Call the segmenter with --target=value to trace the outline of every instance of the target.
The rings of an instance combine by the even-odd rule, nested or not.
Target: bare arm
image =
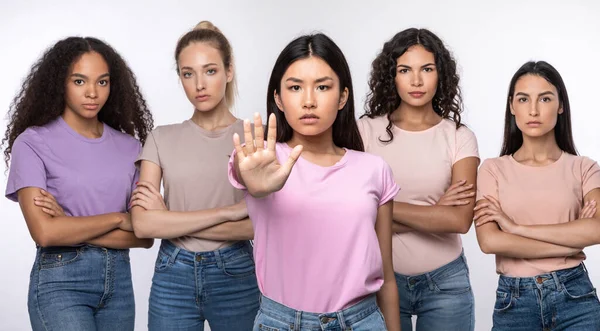
[[[400,319],[398,291],[392,263],[392,214],[393,202],[391,201],[379,207],[375,227],[382,256],[384,277],[384,282],[381,288],[377,293],[377,299],[378,305],[382,311],[387,326],[387,330],[392,331],[400,331]]]
[[[136,236],[143,238],[154,238],[169,239],[191,234],[231,220],[234,213],[233,206],[229,207],[211,209],[187,212],[179,212],[169,211],[165,209],[159,210],[147,210],[139,206],[134,205],[131,210],[132,216],[133,226]],[[150,183],[156,188],[160,188],[160,182],[162,178],[162,171],[159,166],[149,161],[142,161],[140,172],[140,182],[145,181]],[[168,227],[164,225],[168,223]]]
[[[541,258],[562,257],[574,255],[580,252],[581,248],[575,248],[552,244],[541,241],[535,240],[504,232],[500,229],[496,223],[490,222],[476,227],[476,232],[479,245],[482,251],[486,254],[493,254],[515,258]],[[485,199],[477,201],[477,205],[485,203]]]
[[[141,239],[137,238],[133,232],[121,230],[122,229],[116,229],[107,233],[96,238],[90,240],[85,243],[97,246],[115,249],[119,249],[134,248],[138,247],[143,248],[148,248],[152,247],[154,240],[152,239]]]
[[[63,216],[53,217],[42,210],[42,208],[34,204],[34,198],[41,195],[41,189],[33,187],[22,188],[17,192],[19,204],[27,224],[30,233],[34,241],[39,245],[43,247],[54,246],[67,246],[80,244],[101,236],[126,224],[128,220],[127,214],[117,213],[113,213],[84,217],[79,217]]]
[[[416,230],[412,228],[400,223],[393,221],[392,224],[392,232],[395,233],[405,233],[414,231]]]
[[[223,241],[226,240],[250,240],[254,238],[254,233],[252,224],[250,219],[248,218],[239,221],[230,221],[219,224],[198,232],[189,235],[191,236],[202,239]]]
[[[595,214],[590,217],[582,218],[572,221],[558,224],[538,225],[517,225],[511,232],[517,235],[528,238],[542,241],[553,244],[565,246],[582,248],[598,244],[600,244],[600,211],[596,210]],[[594,203],[600,201],[600,187],[591,191],[585,196],[584,201],[589,202],[594,201]]]
[[[464,204],[451,206],[445,205],[421,206],[400,202],[394,202],[393,215],[394,221],[407,226],[418,231],[436,233],[468,233],[473,219],[473,206],[475,197],[474,193],[476,189],[477,168],[479,163],[479,159],[475,157],[468,157],[457,162],[452,169],[452,182],[454,183],[464,179],[467,182],[463,185],[472,185],[470,192],[466,192],[460,197]]]

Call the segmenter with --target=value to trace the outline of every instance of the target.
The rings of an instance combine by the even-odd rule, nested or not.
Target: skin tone
[[[513,244],[514,249],[524,249],[525,245],[536,245],[545,250],[547,257],[558,257],[569,256],[579,252],[585,247],[600,243],[600,214],[597,209],[597,202],[600,198],[600,189],[594,189],[584,196],[583,206],[578,219],[565,223],[549,225],[522,225],[504,213],[499,201],[493,197],[487,196],[477,202],[475,217],[478,237],[481,248],[490,253],[501,252],[504,247],[498,241],[490,238],[495,234],[499,233],[509,240],[506,244]],[[511,99],[511,112],[515,117],[517,127],[521,130],[523,137],[523,145],[512,157],[518,162],[531,167],[544,167],[557,161],[563,152],[557,145],[554,132],[558,117],[563,111],[556,87],[540,76],[534,75],[525,75],[518,80],[515,86],[515,92]],[[514,257],[511,250],[507,256]],[[524,245],[515,244],[518,242]]]
[[[395,233],[400,233],[416,231],[435,233],[467,233],[472,222],[477,170],[479,159],[475,157],[467,157],[455,163],[452,169],[452,184],[436,204],[431,206],[423,206],[400,202],[393,202],[393,229]],[[406,131],[422,131],[439,124],[442,118],[434,112],[432,101],[437,91],[439,76],[435,62],[434,54],[428,51],[422,45],[416,45],[411,47],[401,56],[397,60],[395,83],[398,94],[401,99],[400,107],[390,115],[394,125]]]
[[[51,194],[39,188],[27,187],[18,191],[18,200],[32,237],[37,244],[43,247],[50,246],[63,246],[87,243],[110,248],[152,247],[153,240],[138,239],[134,234],[129,214],[123,213],[114,213],[85,217],[76,217],[66,216],[62,208]],[[108,65],[100,54],[93,52],[84,54],[72,64],[66,83],[65,96],[66,106],[62,116],[66,123],[73,129],[81,135],[88,138],[100,138],[103,133],[103,124],[99,121],[97,116],[107,100],[110,92],[110,77]]]
[[[152,238],[171,239],[186,235],[202,239],[217,240],[245,240],[253,238],[253,231],[244,200],[236,204],[219,208],[185,212],[176,212],[167,210],[164,200],[158,189],[162,179],[162,169],[154,163],[143,160],[140,169],[140,180],[133,192],[131,201],[133,222],[135,234],[143,238]],[[194,112],[191,120],[197,125],[208,131],[223,129],[235,123],[236,119],[229,110],[225,96],[227,84],[233,81],[233,68],[225,66],[219,50],[208,43],[194,42],[183,48],[178,58],[178,73],[187,98],[194,107]],[[164,226],[167,220],[169,226]]]
[[[332,126],[338,113],[346,104],[349,92],[347,88],[340,89],[339,78],[327,63],[318,57],[309,57],[292,63],[285,72],[281,81],[281,94],[274,93],[275,101],[293,130],[292,138],[286,143],[293,148],[288,160],[283,164],[279,163],[276,156],[276,118],[274,114],[269,117],[266,149],[263,138],[262,120],[259,114],[254,115],[255,139],[252,138],[250,122],[246,121],[244,125],[245,142],[249,142],[242,148],[238,134],[234,135],[234,143],[237,152],[235,163],[237,177],[246,187],[249,193],[255,197],[263,197],[279,190],[283,187],[296,161],[301,157],[307,161],[324,167],[331,166],[340,161],[346,151],[333,143]],[[379,208],[375,227],[382,255],[384,274],[384,283],[377,295],[378,304],[384,315],[388,330],[400,330],[398,291],[392,266],[391,243],[392,204],[389,202]]]

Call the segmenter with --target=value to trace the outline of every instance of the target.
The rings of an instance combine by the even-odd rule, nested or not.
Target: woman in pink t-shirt
[[[493,316],[493,330],[501,331],[568,330],[600,330],[600,302],[583,263],[585,256],[583,248],[600,243],[600,214],[595,205],[600,199],[600,166],[590,158],[578,156],[572,137],[569,100],[566,88],[558,71],[547,62],[526,62],[514,75],[510,83],[506,107],[504,141],[500,157],[486,160],[480,169],[475,217],[478,241],[483,252],[496,255],[496,263],[499,279]]]
[[[240,146],[240,135],[234,135],[236,152],[230,160],[230,180],[237,187],[247,190],[246,200],[249,216],[253,223],[257,280],[262,294],[260,310],[254,323],[254,330],[349,330],[362,331],[387,330],[400,330],[397,290],[392,267],[391,248],[392,199],[398,190],[389,167],[381,158],[362,152],[363,147],[354,116],[354,100],[350,71],[343,53],[331,39],[322,34],[300,36],[286,46],[277,59],[270,78],[267,95],[267,111],[269,118],[265,145],[261,117],[256,113],[254,120],[256,139],[252,138],[250,121],[244,122],[245,147]]]
[[[393,169],[396,182],[403,188],[395,198],[393,206],[393,260],[400,300],[400,311],[403,329],[412,330],[411,316],[417,316],[416,327],[418,331],[438,330],[469,331],[474,330],[474,300],[470,285],[469,272],[463,252],[460,234],[467,233],[472,222],[474,199],[474,187],[479,161],[476,137],[461,121],[462,105],[456,63],[440,39],[429,30],[412,28],[400,32],[383,45],[383,49],[373,62],[366,113],[358,122],[367,152],[383,157]]]

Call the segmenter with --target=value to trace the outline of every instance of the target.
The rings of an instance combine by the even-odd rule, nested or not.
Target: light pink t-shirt
[[[367,152],[381,156],[393,169],[395,181],[403,188],[393,200],[412,204],[427,206],[436,204],[451,184],[453,165],[460,160],[469,157],[479,157],[477,141],[473,132],[463,125],[457,130],[454,122],[445,119],[435,126],[423,131],[405,131],[392,124],[394,139],[389,143],[380,142],[389,139],[386,129],[389,120],[384,116],[373,118],[363,117],[357,122]],[[462,253],[462,242],[459,234],[451,233],[429,233],[415,231],[406,233],[397,233],[393,235],[393,259],[395,272],[404,275],[416,275],[432,271],[455,260]]]
[[[485,195],[489,195],[499,200],[503,211],[517,223],[527,225],[565,223],[576,219],[581,209],[584,196],[595,188],[600,188],[600,168],[596,162],[586,157],[563,153],[557,161],[547,166],[537,167],[524,165],[518,162],[511,156],[504,156],[486,160],[480,168],[478,176],[478,187],[477,200],[483,199]],[[514,277],[528,277],[551,272],[576,266],[586,258],[583,252],[575,256],[567,257],[536,259],[519,259],[500,256],[496,256],[497,273]]]
[[[394,181],[391,169],[381,158],[362,152],[348,150],[339,162],[329,167],[318,166],[300,157],[283,188],[279,191],[259,199],[246,195],[247,208],[254,227],[254,251],[258,284],[262,294],[286,306],[303,311],[321,313],[338,311],[379,290],[383,282],[382,259],[375,227],[378,207],[392,199],[399,189]],[[276,152],[278,160],[283,163],[288,159],[291,149],[286,143],[277,143]],[[236,179],[232,156],[229,163],[229,174],[231,183],[241,189],[245,189]]]

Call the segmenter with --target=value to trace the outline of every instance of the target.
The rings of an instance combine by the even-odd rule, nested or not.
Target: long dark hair
[[[42,126],[58,118],[65,111],[65,84],[71,65],[81,57],[84,53],[95,52],[101,55],[108,64],[110,76],[110,94],[105,104],[98,114],[98,119],[112,128],[138,138],[143,143],[153,127],[153,118],[136,82],[135,76],[121,56],[110,46],[98,39],[90,37],[70,37],[59,41],[53,46],[49,48],[33,66],[23,83],[20,91],[13,100],[8,113],[9,123],[1,144],[9,143],[4,151],[7,167],[9,162],[13,144],[16,138],[28,128],[34,126]]]
[[[385,140],[379,139],[383,142],[391,142],[393,138],[391,115],[400,105],[401,99],[396,89],[395,80],[397,72],[397,59],[405,53],[411,46],[420,45],[433,54],[438,73],[438,82],[436,92],[432,101],[434,111],[443,118],[453,120],[456,124],[457,130],[461,125],[462,99],[459,83],[459,76],[457,72],[455,60],[440,38],[430,31],[426,29],[409,28],[398,33],[383,45],[383,49],[373,62],[369,84],[369,90],[365,107],[366,112],[363,116],[373,118],[386,115],[389,121],[386,129],[389,139]]]
[[[349,66],[340,48],[326,35],[320,33],[312,35],[304,35],[290,42],[283,50],[276,61],[269,80],[267,95],[267,115],[275,114],[277,121],[277,142],[287,142],[293,137],[293,130],[286,120],[284,115],[278,108],[274,98],[274,92],[281,94],[281,81],[288,67],[296,61],[313,56],[319,57],[329,65],[339,78],[341,91],[348,88],[348,98],[346,104],[338,113],[332,127],[333,141],[336,146],[360,151],[364,151],[363,143],[356,123],[354,105],[354,94]]]
[[[523,145],[523,135],[521,131],[517,126],[515,117],[511,112],[511,103],[514,97],[516,83],[523,75],[535,75],[543,78],[551,84],[557,89],[560,106],[564,110],[558,117],[556,125],[554,129],[554,133],[557,144],[561,150],[574,155],[578,155],[574,142],[572,133],[571,124],[570,105],[567,91],[562,78],[558,71],[551,65],[544,61],[530,61],[521,66],[513,76],[510,82],[506,106],[503,145],[499,156],[512,155]]]

